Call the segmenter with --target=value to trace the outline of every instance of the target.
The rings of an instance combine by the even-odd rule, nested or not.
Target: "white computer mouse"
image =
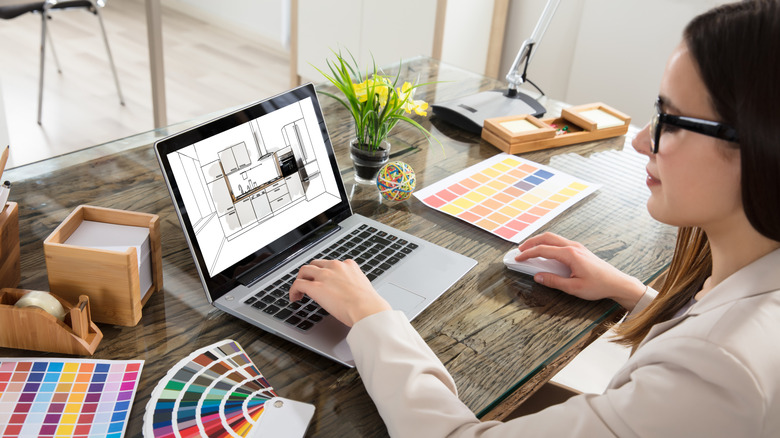
[[[515,257],[520,254],[519,249],[514,248],[504,256],[503,261],[508,269],[523,273],[530,275],[534,275],[539,272],[547,272],[568,278],[571,274],[570,268],[564,264],[554,259],[548,259],[541,257],[531,258],[521,262],[516,261]]]

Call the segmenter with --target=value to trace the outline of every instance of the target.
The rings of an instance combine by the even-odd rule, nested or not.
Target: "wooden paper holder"
[[[19,225],[18,218],[18,205],[14,201],[6,204],[4,209],[0,213],[0,288],[7,287],[16,288],[21,278]]]
[[[142,309],[154,291],[162,290],[162,260],[159,216],[151,214],[83,205],[79,205],[44,241],[44,250],[50,290],[66,299],[75,300],[82,294],[89,295],[92,305],[92,316],[97,322],[128,326],[136,326],[142,315]],[[146,290],[141,290],[137,250],[133,246],[124,251],[97,249],[71,245],[65,243],[83,221],[89,221],[149,228],[151,275],[152,285]]]
[[[623,135],[627,132],[631,120],[629,116],[603,103],[597,102],[563,109],[561,117],[557,118],[538,119],[528,114],[485,119],[481,138],[507,153],[515,154],[597,140]],[[623,123],[615,126],[600,127],[597,121],[591,119],[587,116],[590,111],[600,112],[606,117]],[[558,132],[565,127],[567,131]]]
[[[39,308],[31,307],[19,308],[14,305],[22,296],[31,291],[22,289],[4,288],[0,290],[0,346],[10,348],[32,350],[77,355],[92,355],[103,337],[102,333],[91,319],[89,299],[86,295],[80,295],[78,303],[74,306],[54,294],[50,294],[59,301],[67,312],[63,321],[59,320],[54,316]]]

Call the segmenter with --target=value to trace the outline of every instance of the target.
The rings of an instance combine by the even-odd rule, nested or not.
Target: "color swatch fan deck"
[[[143,430],[145,437],[240,437],[255,436],[267,420],[269,407],[266,402],[275,402],[275,406],[282,406],[281,399],[286,401],[288,406],[294,402],[278,398],[277,394],[239,345],[231,340],[225,340],[194,352],[177,364],[156,387],[146,408]],[[304,432],[311,416],[301,422]]]
[[[414,195],[428,206],[463,220],[511,242],[519,243],[564,211],[597,190],[600,186],[582,180],[544,165],[505,153],[490,158],[418,191]]]
[[[124,434],[144,361],[119,361],[80,359],[31,359],[0,359],[0,437],[99,437],[120,438]]]

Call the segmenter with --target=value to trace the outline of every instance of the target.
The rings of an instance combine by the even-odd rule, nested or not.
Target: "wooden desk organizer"
[[[486,119],[482,131],[482,138],[507,153],[515,154],[597,140],[626,134],[631,119],[629,116],[602,103],[592,103],[563,109],[561,117],[557,118],[538,119],[530,115],[519,115]],[[592,110],[596,110],[602,113],[605,117],[624,122],[619,126],[598,127],[598,122],[582,114]],[[566,126],[565,134],[558,133]]]
[[[0,215],[0,288],[7,287],[15,288],[18,284],[21,278],[20,259],[20,244],[18,214],[18,205],[14,201],[6,204],[4,209]]]
[[[40,308],[18,308],[13,305],[29,290],[2,288],[0,292],[0,346],[10,348],[78,355],[92,355],[103,337],[102,333],[90,318],[90,309],[88,297],[82,294],[77,305],[72,305],[65,300],[53,294],[51,295],[60,302],[67,312],[63,322]]]
[[[83,205],[74,210],[44,241],[44,250],[50,290],[68,300],[76,301],[81,293],[90,297],[93,321],[126,326],[135,326],[141,318],[143,308],[153,292],[162,290],[162,262],[159,220],[157,215]],[[136,247],[130,247],[124,252],[89,248],[64,244],[84,220],[149,228],[150,255],[152,284],[148,291],[140,291],[138,258]]]

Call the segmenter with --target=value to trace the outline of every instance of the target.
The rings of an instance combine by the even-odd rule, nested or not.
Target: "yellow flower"
[[[421,100],[415,100],[414,102],[415,106],[413,109],[416,114],[422,116],[426,116],[428,111],[424,111],[428,108],[428,103],[425,102]]]
[[[359,84],[352,84],[353,89],[360,103],[367,101],[369,93],[373,92],[373,94],[378,101],[380,106],[385,106],[387,102],[389,94],[389,89],[387,80],[380,76],[375,76],[372,78],[366,80]]]
[[[373,79],[374,92],[375,96],[378,96],[378,100],[381,107],[383,107],[386,105],[392,89],[390,84],[388,80],[381,76],[374,76]]]
[[[364,102],[367,100],[368,88],[368,79],[359,84],[351,84],[355,94],[360,102]]]
[[[418,115],[424,116],[427,115],[426,109],[428,108],[428,104],[424,101],[420,100],[413,100],[414,91],[415,91],[409,82],[405,82],[400,89],[397,89],[399,95],[403,102],[402,106],[405,112],[409,114],[413,111]]]

